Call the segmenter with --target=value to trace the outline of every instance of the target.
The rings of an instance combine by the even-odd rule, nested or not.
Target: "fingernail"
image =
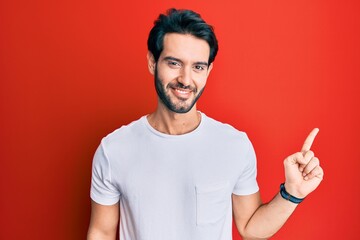
[[[308,177],[306,176],[305,175],[304,180],[308,180]]]

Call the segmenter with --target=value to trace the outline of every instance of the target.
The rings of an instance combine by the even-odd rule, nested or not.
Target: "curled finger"
[[[305,180],[311,179],[321,173],[320,168],[319,162],[318,158],[313,158],[305,168],[303,172],[303,176]]]
[[[304,163],[300,164],[299,168],[300,172],[303,172],[306,167],[309,163],[314,157],[315,156],[313,151],[309,150],[310,151],[305,151],[307,152],[303,153],[304,157]]]

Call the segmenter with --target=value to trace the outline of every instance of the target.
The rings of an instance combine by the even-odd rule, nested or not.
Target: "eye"
[[[175,61],[168,61],[168,65],[172,68],[177,68],[181,67],[180,63]]]
[[[205,67],[202,65],[195,65],[194,67],[196,71],[201,71],[205,70]]]

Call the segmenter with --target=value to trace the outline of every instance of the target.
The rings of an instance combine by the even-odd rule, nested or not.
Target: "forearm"
[[[266,239],[270,237],[276,233],[283,225],[295,210],[298,205],[286,200],[278,193],[269,203],[261,205],[250,219],[244,230],[243,239]]]

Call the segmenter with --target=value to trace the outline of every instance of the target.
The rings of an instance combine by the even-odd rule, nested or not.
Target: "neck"
[[[201,115],[196,109],[196,104],[189,112],[180,114],[181,113],[176,113],[169,110],[163,105],[158,105],[156,111],[148,115],[147,119],[150,125],[155,129],[160,132],[171,135],[179,135],[188,133],[196,129],[200,123],[201,119]]]

